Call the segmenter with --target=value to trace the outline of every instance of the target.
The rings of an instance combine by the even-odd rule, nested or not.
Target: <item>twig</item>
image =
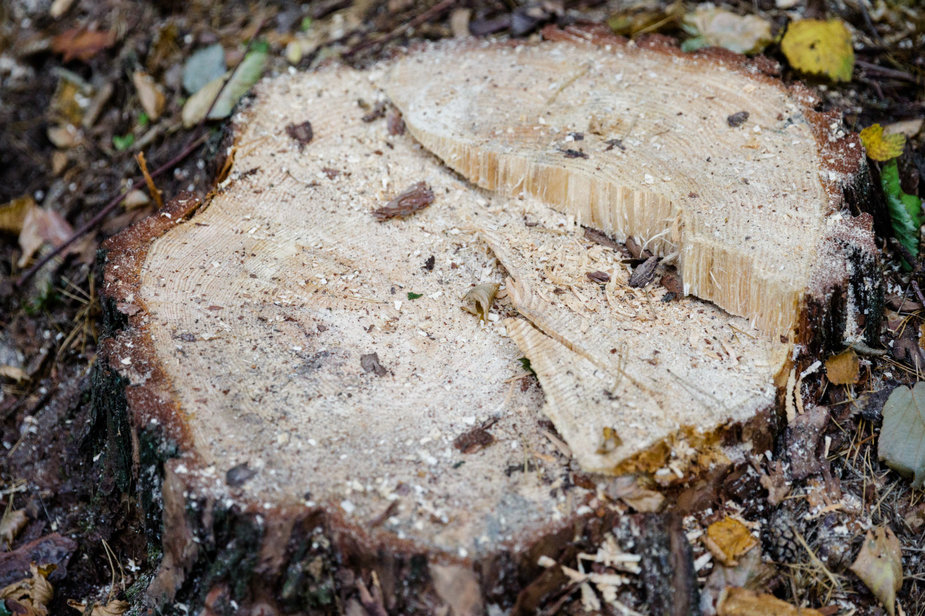
[[[918,81],[915,76],[905,71],[885,67],[872,63],[856,59],[855,64],[860,67],[865,69],[870,72],[878,74],[887,77],[891,77],[913,83],[917,83]]]
[[[18,288],[26,283],[38,270],[97,225],[114,209],[119,205],[132,189],[130,188],[123,191],[111,200],[92,218],[73,233],[69,238],[39,259],[18,278],[15,284]],[[173,167],[187,157],[205,141],[208,135],[203,133],[169,161],[151,173],[151,178],[156,177]],[[145,181],[140,175],[132,180],[133,185]]]
[[[887,47],[887,46],[874,25],[866,6],[866,0],[859,0],[858,5],[866,26],[880,47]]]
[[[210,105],[187,144],[178,154],[149,174],[152,179],[160,175],[180,163],[201,145],[208,137],[204,127],[210,113],[226,87],[241,65],[246,54],[251,49],[256,38],[256,34],[260,32],[266,19],[261,19],[255,31],[255,35],[248,43],[245,53],[225,79],[221,89],[217,92]],[[117,207],[132,189],[130,188],[123,191],[111,200],[94,216],[72,234],[69,238],[39,259],[16,280],[15,285],[18,288],[22,287],[39,269],[96,226],[113,210]],[[133,178],[131,184],[133,186],[147,180],[144,175]]]

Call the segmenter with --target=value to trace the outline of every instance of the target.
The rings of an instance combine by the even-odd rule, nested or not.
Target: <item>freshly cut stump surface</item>
[[[770,335],[791,337],[807,295],[825,296],[834,280],[843,280],[850,266],[832,245],[848,234],[853,242],[872,250],[870,233],[845,220],[843,188],[855,182],[862,151],[856,137],[841,130],[839,122],[812,111],[814,100],[808,92],[788,89],[733,54],[692,55],[656,42],[645,48],[587,31],[550,32],[564,41],[535,45],[442,45],[398,61],[383,84],[390,98],[401,109],[410,131],[424,146],[476,185],[514,195],[528,194],[622,241],[631,235],[658,254],[677,258],[685,293],[713,302],[732,314],[744,316]]]
[[[232,171],[198,211],[185,200],[110,242],[104,293],[127,323],[102,349],[108,366],[127,379],[126,397],[134,426],[152,434],[166,426],[181,455],[167,463],[164,483],[165,561],[151,593],[170,598],[206,551],[216,519],[246,517],[265,530],[258,571],[284,571],[297,537],[293,520],[319,514],[372,554],[418,553],[478,566],[481,583],[518,584],[496,561],[503,553],[512,563],[556,533],[559,545],[594,517],[605,475],[576,478],[577,469],[599,473],[645,472],[664,485],[683,483],[694,472],[727,467],[759,452],[745,428],[738,443],[722,442],[734,427],[767,423],[795,344],[819,337],[805,324],[820,314],[837,345],[862,329],[875,260],[868,220],[845,212],[844,189],[866,175],[857,141],[840,134],[834,117],[813,112],[808,94],[793,94],[737,57],[703,54],[689,58],[659,44],[649,49],[574,31],[559,42],[520,45],[464,43],[435,47],[365,72],[339,67],[262,82],[252,105],[236,116]],[[583,223],[623,239],[632,235],[663,259],[649,285],[636,289],[628,285],[633,266],[620,250],[587,239]],[[399,217],[383,217],[379,209],[415,185],[433,195],[432,204]],[[500,285],[497,300],[485,320],[460,308],[467,292],[483,284]],[[387,94],[403,113],[411,134],[400,134],[376,110]],[[675,263],[684,285],[679,298],[669,287]],[[540,384],[526,371],[528,358]]]
[[[385,122],[365,123],[358,98],[376,104],[380,96],[365,74],[339,69],[264,83],[256,106],[239,117],[233,174],[204,211],[153,242],[141,273],[140,298],[147,310],[147,329],[172,383],[200,470],[224,485],[229,472],[254,475],[228,492],[247,501],[328,507],[358,525],[373,519],[397,502],[381,525],[399,537],[454,554],[474,553],[519,536],[526,529],[570,516],[564,498],[549,498],[549,485],[535,473],[511,472],[539,452],[551,458],[549,473],[560,474],[565,465],[537,423],[542,394],[517,360],[522,356],[498,322],[484,321],[460,308],[462,298],[476,283],[503,283],[494,259],[473,230],[462,228],[457,209],[472,197],[482,198],[407,137],[389,137]],[[434,193],[434,204],[409,218],[377,221],[372,212],[417,182],[425,182]],[[452,444],[457,437],[495,418],[489,431],[497,442],[472,454],[463,454]],[[287,135],[286,126],[310,119],[315,138],[305,146]]]
[[[567,224],[564,216],[542,205],[524,206],[522,202],[490,217],[481,216],[482,236],[509,274],[507,291],[514,309],[524,318],[507,320],[508,331],[537,373],[545,395],[544,413],[551,419],[584,470],[611,474],[639,469],[654,470],[652,460],[639,464],[639,454],[650,451],[657,467],[665,463],[661,473],[685,472],[693,457],[710,453],[714,433],[719,427],[745,422],[773,407],[776,393],[774,381],[791,348],[753,328],[745,318],[732,316],[713,305],[691,297],[664,301],[669,291],[656,281],[642,289],[629,287],[630,267],[622,262],[621,255],[586,238],[580,225]],[[587,276],[592,272],[604,272],[610,280],[603,285]]]

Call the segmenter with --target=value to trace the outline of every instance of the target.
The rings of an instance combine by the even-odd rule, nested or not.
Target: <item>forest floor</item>
[[[14,0],[0,4],[0,450],[0,507],[0,590],[28,576],[32,560],[55,565],[44,571],[55,595],[43,599],[50,614],[76,613],[88,605],[109,605],[113,614],[132,606],[158,562],[156,544],[145,533],[138,505],[95,465],[105,418],[94,415],[89,384],[100,331],[96,255],[100,242],[158,209],[141,179],[137,154],[143,153],[151,170],[166,166],[153,180],[166,201],[183,191],[206,195],[216,174],[209,161],[223,134],[223,119],[185,127],[181,115],[188,96],[189,61],[195,51],[220,43],[222,66],[234,67],[259,39],[270,53],[265,76],[336,61],[364,67],[409,42],[471,34],[488,38],[535,37],[540,26],[601,21],[627,37],[655,32],[686,40],[695,37],[683,20],[698,7],[694,2],[540,2],[522,5],[514,0],[413,1],[331,0],[268,3],[203,1],[142,3],[125,0]],[[803,380],[801,394],[814,411],[811,430],[785,429],[776,440],[774,459],[791,463],[761,464],[730,483],[722,507],[695,515],[701,526],[731,515],[750,522],[766,559],[761,586],[790,603],[817,608],[824,614],[890,614],[851,569],[870,528],[889,528],[899,540],[903,578],[896,613],[925,616],[925,493],[878,461],[877,449],[884,402],[895,386],[915,384],[925,363],[923,271],[904,272],[891,248],[889,219],[875,220],[883,255],[886,307],[879,347],[888,353],[862,355],[854,383],[833,386],[820,370]],[[841,109],[848,129],[858,131],[876,122],[907,134],[908,141],[897,163],[903,190],[912,195],[925,193],[925,11],[917,0],[730,0],[717,5],[739,15],[755,15],[768,22],[775,37],[796,19],[840,19],[851,31],[856,63],[850,80],[839,83],[794,72],[775,38],[763,52],[781,64],[783,81],[803,80],[820,91],[827,107]],[[582,613],[581,594],[564,588],[546,601],[564,613]],[[36,264],[85,225],[88,232],[36,269]],[[802,450],[809,457],[795,464],[794,452]],[[707,551],[695,540],[695,558]],[[15,612],[8,599],[0,614]]]

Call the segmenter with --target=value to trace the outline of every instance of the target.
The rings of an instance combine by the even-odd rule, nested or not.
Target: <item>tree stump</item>
[[[429,613],[446,604],[456,613],[480,613],[490,602],[526,613],[563,574],[539,568],[540,555],[570,566],[579,545],[593,549],[626,507],[605,496],[614,476],[632,472],[679,493],[705,474],[715,477],[768,446],[778,388],[792,369],[794,343],[816,350],[838,346],[876,320],[876,260],[868,216],[851,217],[867,182],[861,146],[802,89],[790,90],[743,58],[714,50],[687,56],[658,39],[637,45],[589,31],[547,31],[549,41],[533,44],[454,44],[425,49],[365,72],[338,66],[261,83],[254,102],[235,117],[231,171],[204,204],[185,198],[107,243],[104,294],[112,334],[102,346],[99,378],[126,461],[139,491],[163,510],[163,563],[148,592],[152,602],[189,601],[220,614],[222,605],[289,611],[366,609]],[[651,596],[691,595],[693,573],[677,534],[650,537],[670,549],[685,575],[648,574],[668,585]],[[602,232],[651,251],[633,262]],[[149,451],[168,458],[159,469]],[[390,102],[404,115],[408,136]]]

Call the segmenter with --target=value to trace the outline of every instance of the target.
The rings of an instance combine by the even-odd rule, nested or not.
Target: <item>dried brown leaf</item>
[[[120,616],[127,611],[130,606],[128,602],[116,599],[110,601],[104,605],[94,605],[89,612],[89,616]],[[87,604],[72,600],[68,600],[67,603],[70,608],[80,611],[83,614],[87,614]]]
[[[757,541],[751,534],[748,528],[738,519],[727,517],[710,525],[704,538],[704,544],[716,558],[726,566],[735,566],[739,558],[757,545]]]
[[[422,181],[415,184],[391,200],[384,206],[373,211],[374,217],[381,222],[392,218],[409,216],[431,205],[435,201],[434,193],[426,183]]]
[[[46,580],[47,576],[54,567],[47,568],[38,566],[33,562],[30,566],[31,576],[11,584],[0,590],[0,599],[6,599],[18,603],[25,609],[24,616],[47,616],[48,611],[46,606],[53,596],[53,586]]]
[[[18,262],[18,267],[23,267],[27,264],[38,249],[46,242],[56,247],[72,236],[73,230],[69,223],[58,213],[41,207],[33,207],[27,213],[19,237],[19,243],[23,253]]]
[[[56,148],[63,149],[68,149],[77,145],[81,140],[76,128],[70,123],[61,125],[51,126],[47,129],[46,134],[49,140]]]
[[[489,446],[494,443],[495,439],[488,429],[494,421],[477,426],[459,435],[453,442],[454,447],[464,454],[469,454],[474,453]]]
[[[860,362],[858,357],[853,349],[849,348],[847,350],[832,356],[827,359],[825,365],[827,378],[832,384],[841,385],[856,384],[860,377]]]
[[[160,88],[151,76],[141,71],[135,71],[133,74],[133,82],[141,104],[145,112],[152,121],[158,119],[163,111],[165,104],[165,97]]]
[[[631,475],[624,475],[616,478],[605,490],[608,497],[621,500],[626,504],[641,513],[647,513],[660,511],[664,505],[665,499],[659,492],[645,488],[639,482],[637,478]]]
[[[36,206],[33,198],[27,195],[12,200],[0,206],[0,231],[18,234],[21,232],[27,213]]]
[[[28,373],[21,368],[9,365],[0,365],[0,377],[6,378],[20,382],[27,380],[29,377]]]
[[[800,608],[777,598],[772,595],[759,593],[744,588],[730,587],[724,590],[720,596],[716,612],[718,616],[823,616],[820,611],[809,608]]]
[[[899,540],[889,527],[878,527],[868,531],[858,556],[850,568],[881,602],[891,616],[895,616],[895,603],[896,593],[902,585],[902,573],[901,550]]]
[[[586,272],[587,278],[591,281],[600,284],[604,284],[608,283],[611,279],[610,275],[606,272],[597,270],[595,271],[590,271]]]
[[[112,46],[115,42],[115,36],[113,32],[107,31],[97,31],[80,28],[72,28],[55,37],[52,42],[52,50],[56,53],[61,53],[65,62],[76,59],[86,62],[102,50]]]
[[[8,507],[0,520],[0,543],[2,543],[4,549],[9,549],[14,539],[26,524],[28,519],[24,509],[13,510]]]
[[[790,492],[791,487],[783,470],[783,464],[778,460],[769,474],[762,474],[759,480],[760,484],[768,491],[768,501],[772,506],[776,506],[782,502]]]

